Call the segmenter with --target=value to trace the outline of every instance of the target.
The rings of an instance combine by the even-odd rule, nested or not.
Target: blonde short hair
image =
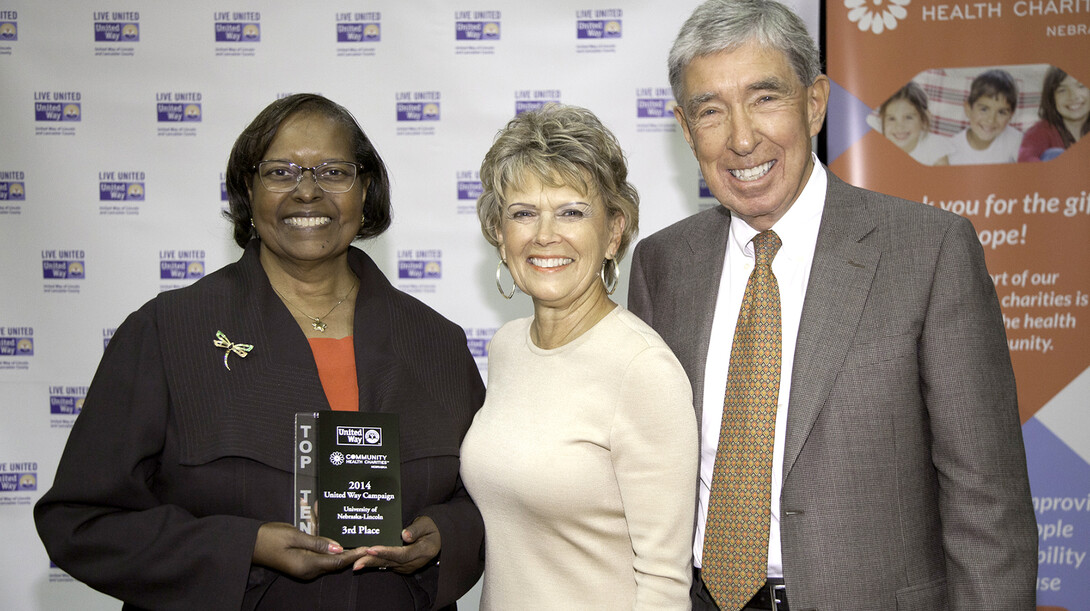
[[[505,192],[523,187],[528,178],[533,177],[546,186],[572,188],[584,195],[598,195],[604,203],[610,218],[621,215],[625,220],[619,247],[614,258],[606,262],[606,277],[613,273],[638,231],[638,194],[634,186],[627,181],[627,166],[625,156],[616,138],[591,111],[580,107],[550,103],[538,110],[525,112],[512,119],[497,135],[480,168],[482,192],[476,205],[483,235],[494,247],[499,245],[496,232],[502,215]]]

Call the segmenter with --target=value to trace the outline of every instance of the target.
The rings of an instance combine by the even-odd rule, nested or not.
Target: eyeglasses
[[[261,161],[254,167],[262,184],[267,191],[278,193],[290,192],[296,189],[302,179],[304,172],[310,171],[317,185],[326,193],[343,193],[349,191],[354,185],[358,169],[363,168],[358,164],[345,161],[332,161],[323,163],[313,167],[304,167],[291,162],[274,160]]]

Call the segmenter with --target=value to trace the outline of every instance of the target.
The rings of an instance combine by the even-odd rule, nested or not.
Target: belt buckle
[[[767,585],[769,592],[772,611],[783,611],[788,611],[788,603],[786,599],[786,588],[785,584],[769,584]],[[783,606],[782,610],[780,607],[781,603]]]

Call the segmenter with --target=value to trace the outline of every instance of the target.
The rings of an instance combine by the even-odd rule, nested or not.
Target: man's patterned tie
[[[761,232],[753,239],[756,263],[747,283],[733,340],[719,441],[713,475],[702,556],[702,577],[709,591],[722,610],[741,609],[766,581],[769,531],[772,461],[781,364],[781,317],[778,284],[770,266],[782,242],[772,230]]]

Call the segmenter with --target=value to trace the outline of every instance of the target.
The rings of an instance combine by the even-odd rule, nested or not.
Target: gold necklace
[[[305,313],[296,305],[288,299],[270,283],[275,293],[281,297],[284,301],[296,309],[300,313],[312,321],[311,325],[313,329],[324,334],[327,328],[327,324],[320,319],[327,317],[330,314],[342,303],[346,300],[359,285],[358,278],[353,286],[330,310],[320,317],[315,317]]]

